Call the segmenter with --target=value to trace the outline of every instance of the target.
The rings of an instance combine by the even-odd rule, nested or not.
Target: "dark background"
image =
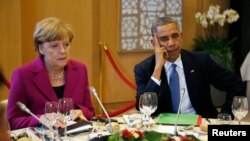
[[[240,16],[237,22],[234,23],[229,26],[229,37],[230,39],[236,37],[238,37],[236,41],[235,41],[232,49],[234,53],[233,52],[233,56],[235,59],[235,69],[237,74],[240,75],[240,68],[246,56],[250,49],[250,0],[231,0],[230,3],[230,7],[238,12]]]

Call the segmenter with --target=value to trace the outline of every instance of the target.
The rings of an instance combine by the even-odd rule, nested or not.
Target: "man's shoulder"
[[[152,55],[144,59],[135,65],[136,66],[140,66],[151,65],[155,63],[155,55]]]
[[[188,50],[182,49],[182,53],[193,55],[207,55],[210,54],[206,51],[200,51],[192,50]]]
[[[192,59],[198,59],[201,58],[199,59],[205,58],[203,59],[208,58],[206,59],[210,58],[210,56],[208,52],[204,51],[194,51],[182,50],[182,56],[194,58]]]

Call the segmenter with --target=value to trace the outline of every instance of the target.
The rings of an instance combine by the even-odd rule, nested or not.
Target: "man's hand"
[[[160,45],[156,34],[154,34],[153,41],[154,50],[155,54],[156,62],[156,66],[162,67],[166,62],[166,60],[167,60],[169,56],[168,55],[167,49],[165,47],[161,47]]]
[[[155,59],[156,62],[155,63],[154,73],[153,71],[152,77],[156,78],[156,79],[160,80],[161,72],[163,66],[164,68],[164,65],[166,62],[168,58],[168,53],[166,48],[165,47],[161,47],[160,45],[156,34],[154,34],[153,39],[152,38],[151,42],[154,47]]]

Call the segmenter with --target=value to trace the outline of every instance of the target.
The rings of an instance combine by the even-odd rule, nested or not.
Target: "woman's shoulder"
[[[35,71],[43,68],[43,66],[44,66],[42,61],[40,57],[39,57],[35,58],[35,59],[28,62],[16,68],[14,71],[19,71],[24,72]]]
[[[77,60],[71,59],[70,59],[68,63],[69,68],[70,67],[77,68],[82,68],[86,69],[87,68],[86,64]]]

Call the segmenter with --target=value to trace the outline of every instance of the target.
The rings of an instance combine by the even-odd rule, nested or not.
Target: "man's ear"
[[[182,44],[183,40],[183,32],[180,32],[180,38],[179,38]]]
[[[155,44],[155,43],[152,36],[150,38],[150,42],[154,48]]]

